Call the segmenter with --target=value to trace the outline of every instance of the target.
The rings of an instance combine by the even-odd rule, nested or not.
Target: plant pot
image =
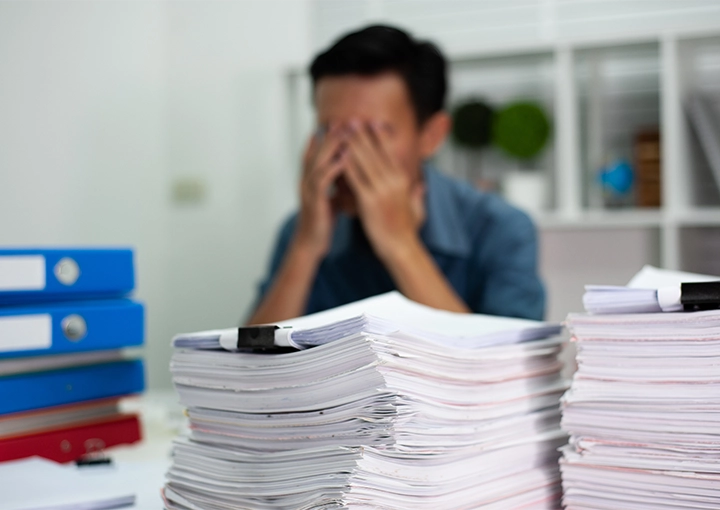
[[[502,189],[504,198],[511,204],[530,213],[538,213],[544,211],[547,207],[549,201],[548,192],[549,189],[546,177],[544,172],[536,170],[513,170],[505,173],[502,180]]]

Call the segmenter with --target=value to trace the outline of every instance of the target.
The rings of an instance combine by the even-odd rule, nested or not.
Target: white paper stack
[[[567,509],[614,509],[655,510],[720,509],[720,310],[697,312],[590,315],[570,315],[567,322],[573,341],[577,342],[578,370],[574,377],[571,388],[563,398],[562,427],[572,436],[561,461],[564,492],[563,502]]]
[[[719,277],[686,272],[666,270],[647,265],[631,279],[627,286],[586,285],[583,297],[583,304],[586,311],[593,314],[614,314],[671,312],[682,311],[683,307],[680,301],[681,295],[681,284],[692,282],[710,282],[719,280]]]
[[[412,509],[428,508],[546,509],[558,507],[560,494],[557,448],[567,442],[559,427],[559,399],[566,387],[559,374],[560,326],[516,319],[452,314],[420,306],[394,293],[294,321],[292,339],[306,350],[280,354],[241,353],[209,348],[213,333],[178,336],[171,369],[180,400],[189,410],[191,436],[178,440],[165,491],[167,509],[298,509],[361,508]]]

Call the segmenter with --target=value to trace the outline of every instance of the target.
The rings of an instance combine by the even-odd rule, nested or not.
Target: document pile
[[[718,277],[686,272],[664,270],[647,265],[631,279],[627,286],[586,285],[583,297],[583,304],[586,311],[593,314],[674,312],[683,310],[683,285],[705,282],[717,282]],[[700,298],[709,297],[705,289],[701,289]]]
[[[219,348],[224,330],[177,336],[171,366],[175,386],[190,418],[191,435],[177,440],[164,494],[167,509],[316,509],[344,508],[433,509],[444,508],[533,509],[556,508],[560,495],[557,449],[566,442],[559,428],[559,398],[566,387],[559,374],[560,326],[525,320],[441,312],[409,301],[395,292],[292,321],[291,344],[303,350],[273,354],[230,352]]]
[[[134,287],[133,254],[129,249],[0,249],[0,462],[37,455],[60,462],[69,462],[118,444],[133,443],[141,438],[138,416],[119,413],[118,402],[121,397],[142,391],[144,384],[142,359],[127,360],[121,349],[142,345],[144,337],[144,311],[142,305],[125,297]]]
[[[720,508],[720,309],[695,312],[660,313],[570,314],[567,322],[573,341],[577,342],[578,370],[574,377],[571,388],[563,398],[562,428],[571,434],[570,444],[565,448],[561,466],[564,490],[564,504],[567,509],[701,509]],[[703,281],[695,275],[678,275],[675,287],[689,276],[692,281]],[[648,288],[662,287],[667,281],[646,282]],[[665,272],[660,280],[674,276]]]

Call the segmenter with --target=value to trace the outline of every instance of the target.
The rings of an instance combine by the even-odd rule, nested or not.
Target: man
[[[250,324],[270,323],[318,311],[396,289],[410,299],[440,309],[541,319],[544,312],[544,289],[537,275],[536,232],[530,219],[495,195],[479,192],[466,183],[442,175],[425,162],[439,149],[450,129],[450,118],[444,110],[446,87],[446,62],[434,44],[412,40],[406,33],[390,27],[372,26],[343,37],[311,64],[318,129],[305,150],[300,188],[300,211],[284,224]]]

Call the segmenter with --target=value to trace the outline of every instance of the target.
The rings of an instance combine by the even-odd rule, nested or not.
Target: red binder
[[[141,439],[140,424],[137,415],[118,415],[109,419],[83,423],[75,426],[52,430],[39,433],[16,436],[0,440],[0,461],[14,460],[31,456],[40,456],[58,462],[68,462],[76,460],[90,453],[95,453],[120,444],[131,444]]]

